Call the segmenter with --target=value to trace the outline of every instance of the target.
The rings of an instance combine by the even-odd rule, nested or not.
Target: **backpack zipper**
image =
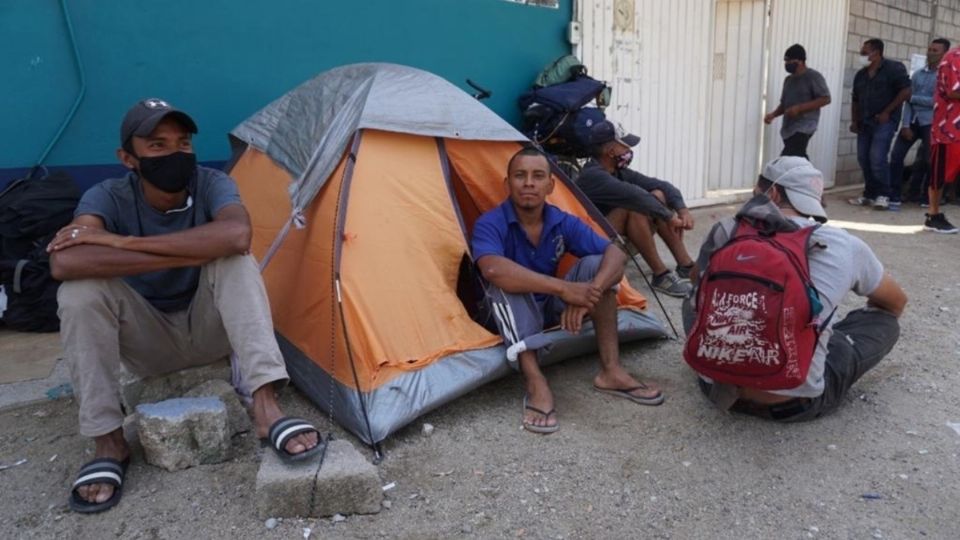
[[[725,271],[723,272],[712,273],[707,279],[707,281],[714,281],[718,279],[729,278],[736,278],[745,279],[759,283],[777,292],[781,293],[785,290],[783,286],[771,280],[750,274]]]

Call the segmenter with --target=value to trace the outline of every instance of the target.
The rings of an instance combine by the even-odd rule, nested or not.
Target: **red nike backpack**
[[[758,229],[746,220],[740,219],[732,238],[712,254],[707,267],[700,279],[697,297],[697,317],[684,347],[684,359],[695,371],[717,382],[765,390],[796,388],[805,381],[820,332],[817,316],[823,308],[810,278],[807,253],[812,233],[820,226],[805,227],[793,232],[770,232]]]

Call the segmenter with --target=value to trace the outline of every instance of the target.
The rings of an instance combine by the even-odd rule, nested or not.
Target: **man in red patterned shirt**
[[[956,234],[959,230],[949,222],[939,208],[941,194],[945,184],[954,182],[960,172],[960,47],[956,47],[945,54],[938,68],[937,83],[934,95],[933,122],[931,128],[931,163],[929,192],[930,212],[926,215],[924,230],[947,234]]]

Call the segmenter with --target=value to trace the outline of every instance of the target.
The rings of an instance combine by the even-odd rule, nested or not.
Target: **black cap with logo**
[[[198,132],[196,124],[192,118],[182,111],[173,107],[166,101],[156,98],[148,98],[140,101],[128,110],[121,124],[120,137],[121,146],[125,148],[133,136],[145,137],[151,133],[162,120],[168,116],[172,116],[186,128],[189,132],[194,134]]]
[[[628,133],[619,126],[614,124],[608,120],[604,120],[593,125],[589,132],[589,140],[591,145],[598,146],[614,140],[628,147],[635,147],[640,141],[640,137],[636,135]]]

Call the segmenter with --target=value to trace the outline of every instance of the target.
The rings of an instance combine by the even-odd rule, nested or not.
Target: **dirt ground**
[[[423,417],[388,440],[380,472],[383,484],[396,483],[379,515],[348,517],[345,521],[284,519],[272,530],[255,516],[253,490],[261,450],[251,434],[235,438],[236,460],[169,474],[134,457],[121,505],[102,515],[80,516],[66,508],[68,487],[81,463],[90,458],[91,445],[77,434],[75,403],[65,399],[0,413],[0,463],[6,465],[27,458],[27,463],[0,472],[0,538],[302,538],[307,527],[315,538],[451,538],[868,538],[960,538],[960,433],[947,424],[960,422],[960,339],[955,318],[960,309],[960,237],[918,232],[923,210],[911,204],[896,214],[846,206],[838,193],[829,198],[831,217],[852,227],[881,229],[851,231],[867,241],[910,296],[899,343],[891,355],[859,382],[838,413],[808,424],[782,425],[716,411],[698,392],[692,372],[681,361],[679,341],[648,342],[622,351],[627,368],[662,385],[668,397],[661,407],[645,407],[593,392],[590,383],[596,360],[589,356],[548,368],[556,396],[562,430],[551,436],[536,436],[520,429],[521,389],[517,376],[502,379]],[[694,254],[711,223],[734,212],[733,206],[696,210],[697,227],[686,242]],[[287,410],[324,423],[326,419],[292,389],[282,397]],[[663,298],[671,317],[679,324],[680,300]],[[863,303],[851,295],[838,315]],[[960,207],[945,207],[954,222],[960,222]],[[421,433],[425,421],[436,427],[431,437]],[[357,440],[330,425],[339,437]],[[646,291],[634,271],[632,281]]]

